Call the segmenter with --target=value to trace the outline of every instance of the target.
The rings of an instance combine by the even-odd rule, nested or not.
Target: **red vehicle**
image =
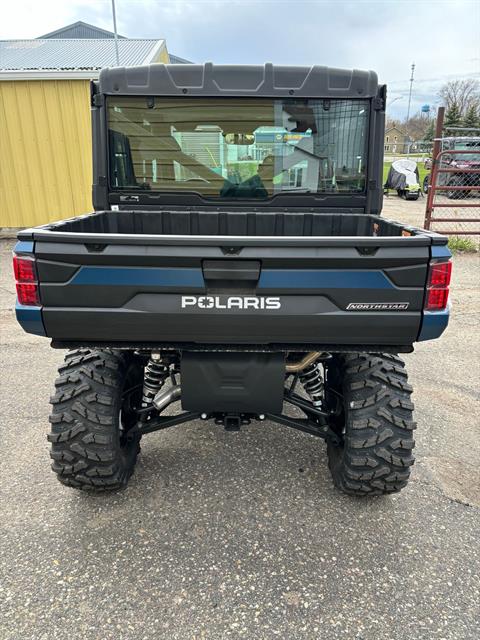
[[[480,182],[480,173],[467,173],[462,170],[467,169],[480,169],[480,137],[451,137],[442,139],[442,151],[454,150],[459,151],[465,150],[468,153],[445,154],[442,157],[442,165],[451,168],[459,168],[458,173],[444,173],[440,172],[438,175],[438,186],[446,186],[446,194],[449,199],[463,199],[469,196],[470,191],[470,187],[479,186]],[[423,186],[423,191],[427,194],[430,181],[430,174],[424,177]],[[454,187],[465,186],[465,190],[455,189],[448,189],[449,186]],[[431,170],[432,162],[431,159],[428,167],[425,160],[425,167]],[[471,152],[478,149],[478,153]]]

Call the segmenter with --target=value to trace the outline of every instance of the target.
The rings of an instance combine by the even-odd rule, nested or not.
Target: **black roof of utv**
[[[108,154],[105,103],[105,97],[114,96],[173,96],[293,98],[370,100],[366,189],[363,193],[347,194],[281,194],[261,204],[264,209],[312,207],[317,211],[379,214],[382,208],[383,190],[383,145],[386,89],[385,85],[379,85],[376,73],[371,71],[335,69],[322,66],[285,66],[268,63],[261,65],[217,65],[206,63],[178,65],[152,64],[147,66],[108,68],[101,71],[97,82],[92,82],[92,108],[94,169],[93,202],[96,210],[110,209],[112,204],[131,208],[134,201],[138,208],[187,207],[211,207],[219,203],[210,203],[196,194],[157,192],[135,194],[134,198],[116,193],[108,187]],[[242,210],[250,207],[248,202],[242,202]],[[250,205],[259,207],[259,201]]]
[[[372,71],[352,70],[345,70],[316,65],[310,66],[282,66],[269,63],[262,65],[215,65],[211,63],[200,64],[172,65],[157,64],[141,67],[125,67],[102,69],[99,78],[99,92],[110,95],[159,95],[172,96],[185,94],[190,95],[217,96],[252,96],[273,97],[291,96],[315,98],[372,98],[378,95],[378,82],[376,73]]]

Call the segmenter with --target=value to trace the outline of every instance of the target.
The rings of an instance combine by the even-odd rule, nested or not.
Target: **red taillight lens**
[[[36,278],[35,263],[33,259],[28,258],[14,255],[13,260],[13,266],[14,270],[15,278],[17,282],[35,282]]]
[[[40,306],[40,301],[38,291],[38,284],[33,284],[17,283],[16,286],[18,301],[21,305],[34,306]]]
[[[24,256],[20,256],[14,255],[13,260],[13,266],[15,275],[16,283],[17,296],[19,304],[29,306],[41,306],[40,300],[34,259]]]
[[[446,308],[448,302],[449,290],[449,285],[451,277],[452,264],[449,260],[448,262],[433,263],[430,267],[425,304],[425,309],[431,311],[438,311]]]
[[[448,287],[451,279],[452,264],[449,260],[448,262],[438,263],[432,265],[430,269],[429,287]]]
[[[442,310],[446,308],[448,300],[449,292],[448,288],[439,289],[441,288],[433,288],[428,290],[427,294],[426,307],[427,310]]]

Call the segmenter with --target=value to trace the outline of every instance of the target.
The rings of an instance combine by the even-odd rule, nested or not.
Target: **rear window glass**
[[[224,199],[267,199],[280,193],[364,193],[366,181],[366,157],[369,111],[369,100],[318,100],[239,98],[169,98],[125,97],[108,99],[108,116],[110,159],[110,186],[115,189],[136,189],[172,192],[195,192],[207,198]]]

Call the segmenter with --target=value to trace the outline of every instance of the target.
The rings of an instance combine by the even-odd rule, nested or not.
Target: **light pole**
[[[407,156],[410,152],[410,145],[408,139],[408,124],[409,120],[411,103],[412,91],[413,83],[414,79],[415,63],[412,63],[411,68],[410,86],[409,91],[409,97],[408,101],[407,114],[405,130],[405,135],[407,139]]]
[[[117,25],[116,21],[116,17],[115,0],[111,0],[112,8],[112,12],[114,31],[115,50],[116,56],[116,62],[117,66],[120,66],[120,61],[118,43]]]
[[[403,98],[403,96],[398,96],[387,102],[387,107],[394,103],[394,102]]]

